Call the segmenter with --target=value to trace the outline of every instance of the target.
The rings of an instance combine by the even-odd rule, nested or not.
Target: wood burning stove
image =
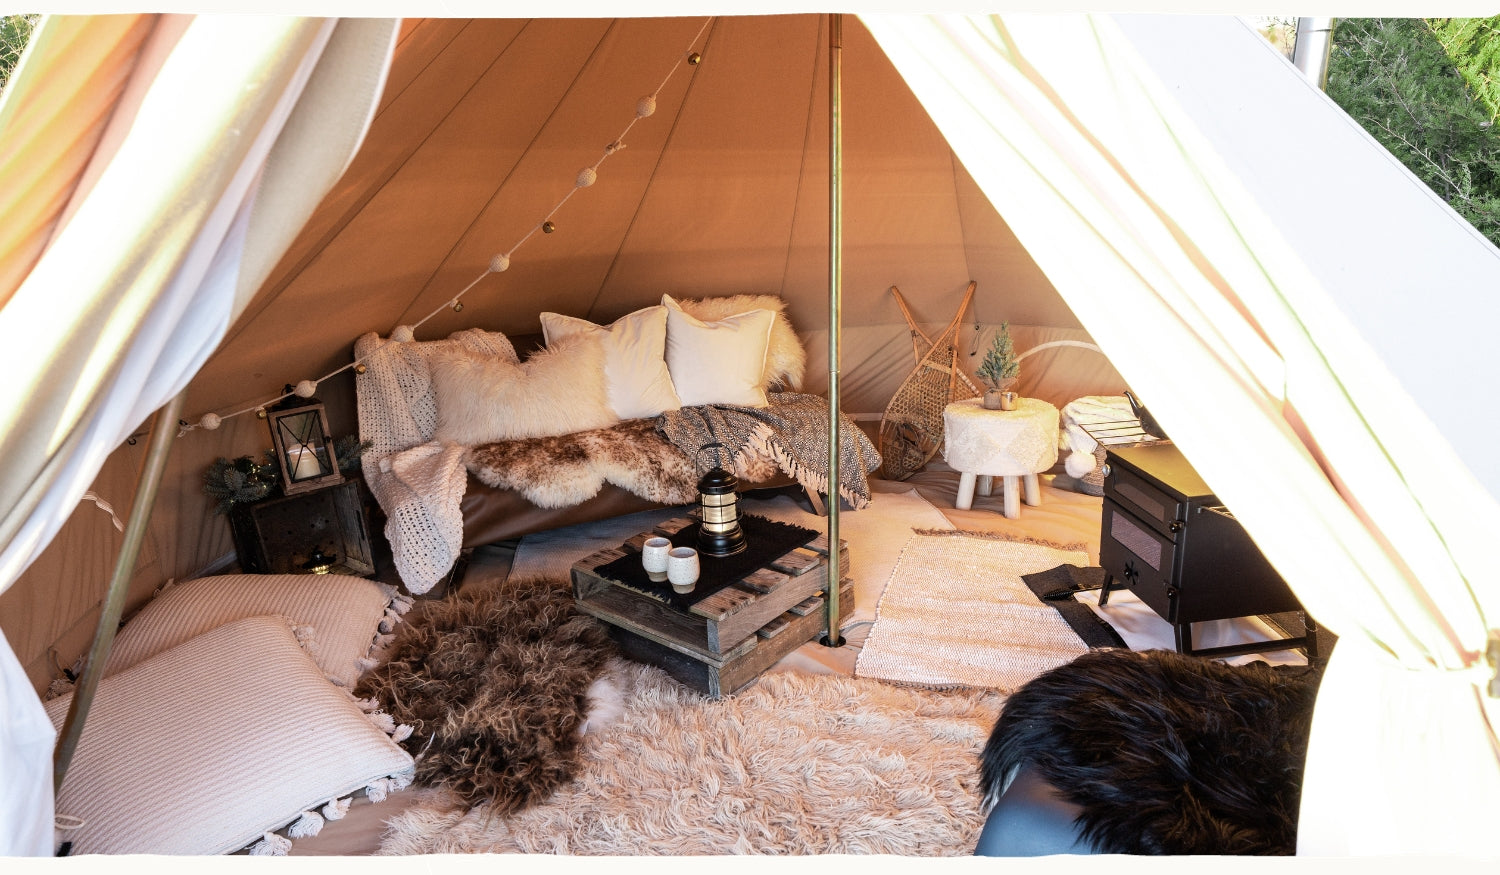
[[[1099,561],[1107,573],[1098,603],[1106,605],[1110,590],[1127,587],[1175,628],[1176,649],[1182,653],[1213,657],[1303,647],[1309,659],[1317,658],[1316,628],[1291,590],[1258,549],[1232,514],[1222,505],[1176,447],[1166,440],[1125,447],[1107,447]],[[1300,612],[1304,635],[1273,640],[1194,650],[1191,623],[1284,612]]]

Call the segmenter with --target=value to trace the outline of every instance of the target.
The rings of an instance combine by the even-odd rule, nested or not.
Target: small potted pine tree
[[[1017,394],[1010,390],[1019,374],[1019,364],[1008,329],[1008,320],[1002,324],[975,375],[988,386],[983,398],[983,406],[987,409],[1012,410]]]

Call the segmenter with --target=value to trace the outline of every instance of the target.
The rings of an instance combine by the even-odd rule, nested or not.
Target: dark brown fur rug
[[[488,802],[496,814],[508,815],[545,800],[578,770],[581,732],[589,707],[589,690],[615,649],[604,627],[594,618],[578,613],[567,581],[522,578],[462,591],[441,600],[419,601],[398,630],[383,662],[364,674],[356,688],[356,696],[373,697],[394,720],[414,727],[404,744],[416,757],[415,783],[448,788],[469,807]]]
[[[1034,678],[1008,698],[981,757],[981,792],[989,809],[1020,767],[1027,766],[1083,811],[1075,821],[1082,839],[1101,853],[1138,854],[1283,855],[1294,854],[1302,775],[1320,669],[1302,666],[1270,666],[1260,661],[1238,666],[1167,651],[1096,650]]]

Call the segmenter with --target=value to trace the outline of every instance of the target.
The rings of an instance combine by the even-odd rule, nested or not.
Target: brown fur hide
[[[370,670],[359,682],[355,695],[372,698],[399,723],[411,724],[414,731],[404,745],[417,756],[415,782],[449,789],[469,807],[488,801],[498,815],[510,814],[547,799],[557,788],[572,779],[578,767],[581,730],[589,707],[589,691],[615,650],[604,627],[595,619],[577,612],[568,582],[525,578],[463,591],[442,600],[421,601],[399,628],[383,663]]]
[[[495,442],[472,447],[465,455],[465,465],[482,482],[496,488],[516,490],[539,508],[571,507],[595,496],[607,481],[644,499],[666,505],[696,502],[698,473],[692,460],[661,435],[652,419],[633,419],[604,428],[552,437]],[[779,470],[770,456],[756,458],[753,453],[742,453],[735,460],[735,474],[747,483],[770,480]]]

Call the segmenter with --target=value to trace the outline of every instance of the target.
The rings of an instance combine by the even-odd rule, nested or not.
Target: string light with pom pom
[[[458,314],[464,307],[461,298],[488,275],[505,272],[511,265],[512,255],[539,230],[546,234],[552,234],[558,229],[552,218],[575,193],[596,183],[599,177],[598,169],[604,161],[626,147],[624,140],[637,121],[652,116],[657,110],[657,96],[684,64],[695,67],[701,63],[702,53],[690,50],[681,55],[653,92],[638,99],[633,117],[617,137],[604,147],[600,156],[594,163],[579,170],[569,191],[507,251],[492,256],[484,272],[430,313],[410,325],[398,325],[390,333],[386,342],[408,343],[415,340],[415,330],[446,309]],[[320,383],[346,370],[352,370],[360,376],[368,372],[366,361],[385,347],[384,343],[361,359],[357,359],[315,380],[303,380],[296,384],[294,391],[240,410],[225,414],[205,413],[194,423],[180,422],[178,436],[197,429],[214,430],[220,427],[225,419],[253,412],[258,418],[266,419],[266,408],[294,395],[304,398],[312,397]],[[690,46],[699,42],[714,19],[709,17],[690,42]]]

